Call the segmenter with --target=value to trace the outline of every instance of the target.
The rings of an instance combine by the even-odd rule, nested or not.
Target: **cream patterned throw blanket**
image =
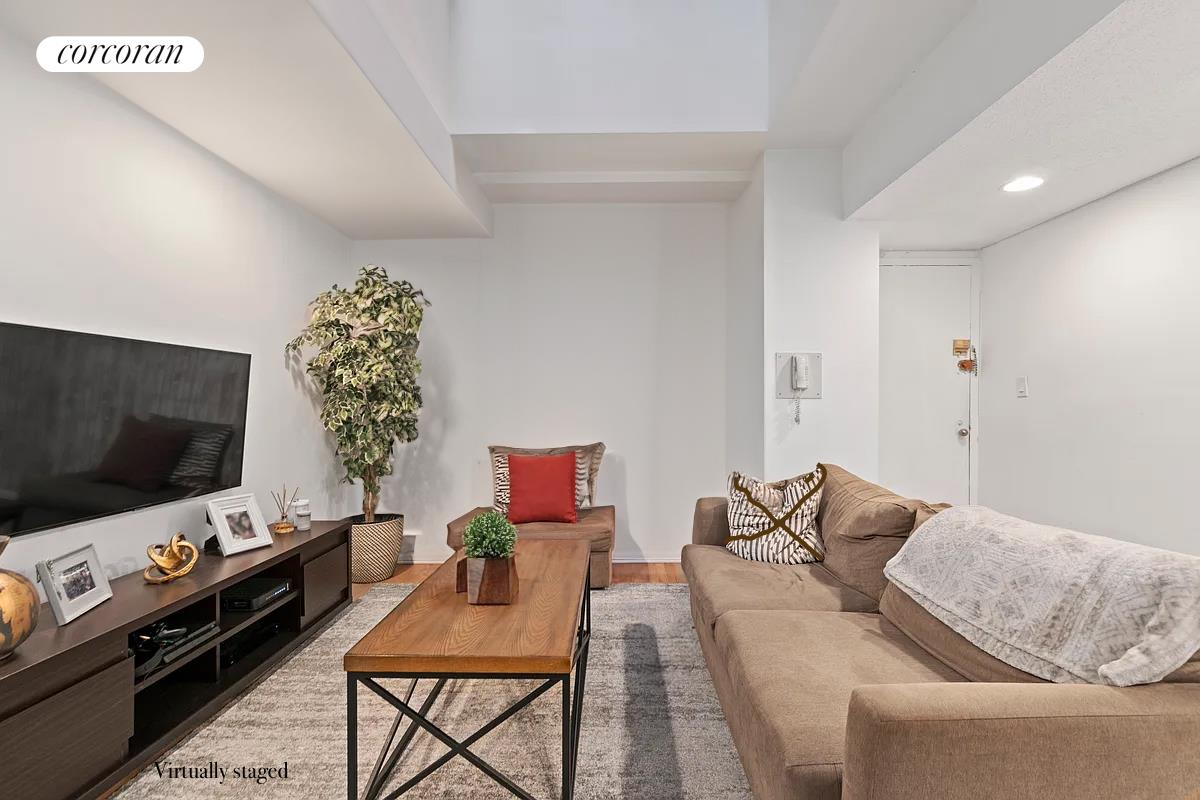
[[[1124,686],[1156,682],[1180,667],[1200,649],[1200,558],[1028,522],[977,506],[961,506],[942,511],[919,528],[884,569],[888,579],[938,619],[984,651],[1013,666],[1049,681]]]

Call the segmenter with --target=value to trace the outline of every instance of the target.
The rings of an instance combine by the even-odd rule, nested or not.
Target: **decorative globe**
[[[19,645],[29,637],[36,627],[40,609],[40,601],[35,585],[23,575],[13,571],[0,569],[0,661],[7,659]],[[9,537],[0,536],[0,554],[9,543]]]

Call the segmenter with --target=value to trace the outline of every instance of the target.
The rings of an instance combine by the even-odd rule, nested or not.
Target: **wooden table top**
[[[589,544],[582,540],[519,540],[515,554],[520,587],[515,601],[509,605],[468,605],[466,593],[455,592],[456,558],[452,556],[343,656],[346,672],[470,674],[570,674],[581,607],[589,566]]]

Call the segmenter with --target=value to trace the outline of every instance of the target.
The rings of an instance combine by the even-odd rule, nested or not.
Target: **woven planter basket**
[[[404,515],[389,515],[377,514],[375,523],[353,522],[351,532],[351,578],[354,583],[372,583],[386,580],[393,575],[402,544],[404,528]]]

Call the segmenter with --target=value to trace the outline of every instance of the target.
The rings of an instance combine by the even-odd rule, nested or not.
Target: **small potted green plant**
[[[504,515],[494,512],[485,512],[473,518],[466,527],[464,534],[464,548],[466,559],[466,587],[468,604],[510,604],[518,593],[518,579],[515,554],[517,529]]]

